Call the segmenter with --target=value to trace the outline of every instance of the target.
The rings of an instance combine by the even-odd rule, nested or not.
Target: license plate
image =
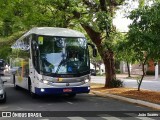
[[[72,89],[70,88],[65,88],[67,89],[63,89],[63,92],[72,92]]]

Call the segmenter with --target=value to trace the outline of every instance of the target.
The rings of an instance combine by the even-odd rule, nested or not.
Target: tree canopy
[[[125,43],[127,48],[131,51],[134,51],[134,58],[136,58],[136,60],[142,63],[143,74],[141,79],[139,82],[138,90],[140,90],[140,88],[144,75],[145,75],[144,70],[144,65],[150,60],[158,61],[160,58],[159,53],[160,55],[160,49],[159,51],[160,45],[160,33],[159,35],[160,29],[160,22],[159,24],[160,18],[160,4],[158,1],[150,6],[141,6],[137,9],[131,12],[129,18],[133,20],[133,22],[129,27],[130,29],[128,33],[128,41]]]
[[[113,52],[114,45],[114,41],[116,30],[112,23],[114,17],[115,11],[118,7],[118,6],[123,4],[125,0],[73,0],[71,1],[65,0],[13,0],[2,0],[0,3],[0,36],[9,36],[18,31],[22,31],[27,30],[35,26],[39,26],[62,27],[67,27],[81,30],[85,31],[91,40],[96,46],[99,53],[105,65],[106,77],[106,82],[105,86],[108,87],[110,81],[115,79],[114,56],[114,50]]]
[[[130,49],[135,50],[136,54],[136,58],[140,60],[140,61],[143,60],[144,54],[145,51],[146,53],[146,57],[147,55],[149,60],[150,59],[159,60],[159,56],[160,50],[159,52],[160,44],[160,34],[159,36],[160,28],[160,22],[159,24],[160,16],[160,3],[157,3],[153,5],[151,6],[153,7],[145,6],[134,11],[133,10],[130,16],[129,16],[133,21],[129,28],[130,28],[128,35],[128,39],[129,39],[128,43],[130,47]]]

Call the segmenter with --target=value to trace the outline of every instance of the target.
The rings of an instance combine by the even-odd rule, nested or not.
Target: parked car
[[[90,74],[94,76],[96,76],[96,71],[94,69],[90,69]]]
[[[5,67],[5,61],[2,59],[0,59],[0,75],[4,75]]]
[[[6,101],[6,92],[4,86],[4,82],[5,82],[7,81],[2,81],[1,77],[0,80],[0,102],[5,103]]]

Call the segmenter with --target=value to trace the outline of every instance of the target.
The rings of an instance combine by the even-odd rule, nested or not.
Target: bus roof
[[[81,32],[74,30],[73,30],[66,28],[51,27],[37,27],[33,28],[30,30],[25,34],[23,35],[26,36],[30,34],[45,35],[51,36],[55,36],[70,37],[85,37],[84,34],[81,33]]]
[[[50,27],[36,27],[34,28],[33,28],[27,32],[16,41],[11,47],[12,49],[17,48],[21,48],[20,45],[21,47],[21,43],[20,41],[22,40],[27,36],[31,34],[44,35],[49,36],[64,37],[85,37],[84,34],[78,31],[66,28]]]

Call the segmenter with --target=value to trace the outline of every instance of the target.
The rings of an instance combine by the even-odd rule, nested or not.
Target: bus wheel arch
[[[36,97],[36,94],[32,92],[32,84],[31,79],[32,78],[28,77],[28,89],[29,93],[33,99],[34,98]]]
[[[19,88],[20,87],[16,85],[16,81],[15,74],[13,74],[13,84],[15,89],[18,90]]]

